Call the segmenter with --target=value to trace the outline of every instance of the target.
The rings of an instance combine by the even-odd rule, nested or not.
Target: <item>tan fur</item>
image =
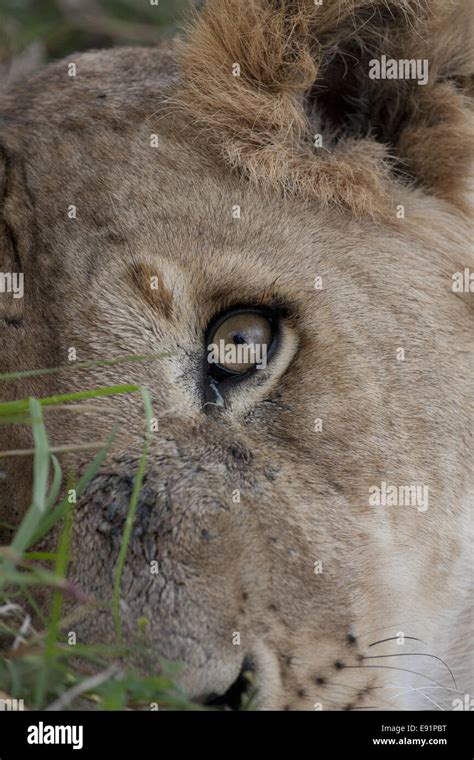
[[[464,186],[469,148],[467,96],[444,79],[468,74],[457,34],[465,26],[463,4],[402,3],[400,14],[390,5],[398,32],[393,36],[385,3],[327,3],[307,15],[301,3],[244,3],[223,0],[209,5],[183,42],[160,51],[128,49],[76,56],[78,76],[72,83],[64,61],[53,65],[0,101],[0,271],[25,271],[25,297],[20,301],[0,294],[0,371],[64,365],[73,346],[80,361],[165,352],[165,359],[69,372],[0,385],[1,398],[37,396],[129,382],[149,387],[160,429],[153,434],[145,481],[121,587],[125,640],[144,642],[138,621],[148,618],[146,668],[165,657],[182,663],[181,682],[197,698],[226,691],[247,659],[253,663],[263,709],[335,709],[452,706],[452,699],[472,689],[469,634],[471,609],[470,522],[474,484],[472,438],[472,293],[453,293],[452,273],[474,268]],[[131,488],[143,444],[144,416],[140,394],[97,400],[83,410],[44,411],[51,446],[104,440],[116,422],[120,429],[109,458],[77,506],[70,580],[99,602],[110,602],[114,570]],[[327,78],[341,75],[327,61],[355,32],[359,50],[383,40],[397,51],[419,33],[433,53],[437,81],[423,89],[397,82],[408,116],[399,135],[390,90],[381,86],[374,114],[385,114],[394,162],[376,137],[333,135],[327,156],[315,155],[306,140],[319,120],[317,98],[301,98],[325,65]],[[239,303],[282,308],[280,346],[266,369],[224,392],[225,407],[214,406],[206,377],[205,332],[212,318]],[[0,521],[18,522],[30,502],[32,471],[28,457],[0,460]],[[426,484],[430,495],[429,508],[369,506],[369,489],[383,481],[399,485]],[[110,611],[90,606],[74,628],[80,641],[114,642]],[[0,449],[31,447],[31,431],[27,425],[0,427]],[[61,461],[82,470],[92,454],[82,452]],[[228,70],[233,60],[241,61],[243,76],[235,82]],[[456,676],[456,688],[444,666],[426,655],[444,657]],[[399,174],[402,159],[410,169],[410,181]],[[396,217],[392,204],[404,205],[405,218]],[[68,205],[77,205],[77,220],[67,217]],[[150,135],[160,135],[159,148],[150,147]],[[158,290],[147,287],[152,275],[158,276]],[[458,11],[448,29],[445,13]],[[237,204],[242,218],[231,217]]]

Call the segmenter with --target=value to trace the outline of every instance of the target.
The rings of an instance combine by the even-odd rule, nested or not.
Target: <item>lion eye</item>
[[[262,369],[266,367],[268,357],[274,338],[274,327],[272,317],[258,310],[240,310],[224,314],[211,327],[208,334],[207,349],[211,375],[216,379],[241,376],[254,369]]]

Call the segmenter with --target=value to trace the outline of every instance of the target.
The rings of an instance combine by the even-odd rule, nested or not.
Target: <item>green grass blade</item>
[[[35,453],[33,467],[34,478],[32,502],[11,544],[12,551],[16,554],[21,555],[29,545],[32,537],[37,530],[46,511],[47,506],[46,501],[49,467],[49,453],[47,436],[42,417],[41,407],[36,399],[29,399],[30,405],[35,446]],[[0,582],[0,588],[3,584],[3,578]],[[11,564],[7,562],[7,567]]]
[[[129,507],[119,552],[115,574],[112,602],[112,607],[115,631],[117,640],[120,644],[122,641],[122,633],[120,607],[121,581],[125,564],[126,556],[134,522],[144,475],[148,453],[151,430],[151,422],[153,414],[150,395],[147,389],[143,388],[141,390],[144,403],[146,422],[146,430],[144,444],[130,500]]]
[[[63,402],[90,399],[98,397],[106,397],[119,394],[137,392],[140,390],[140,386],[132,384],[121,385],[99,388],[67,394],[58,395],[36,399],[43,406],[52,406]],[[16,401],[0,403],[0,414],[20,414],[28,411],[29,407],[29,399],[24,399]]]
[[[59,635],[61,614],[63,602],[63,594],[56,590],[53,595],[50,620],[48,626],[44,651],[43,665],[38,674],[35,693],[35,703],[38,708],[43,704],[48,688],[48,678],[49,672],[54,662],[55,654],[55,646]],[[68,504],[64,516],[64,525],[59,539],[55,569],[56,577],[65,581],[69,559],[73,520],[73,510],[72,505]]]
[[[31,417],[33,435],[35,446],[35,452],[33,464],[33,493],[32,506],[37,509],[39,513],[43,514],[46,509],[46,499],[49,471],[49,452],[48,441],[40,404],[35,398],[29,398],[29,406]]]
[[[87,362],[75,363],[45,369],[27,370],[0,374],[0,381],[11,381],[15,380],[41,376],[47,376],[61,373],[106,366],[154,361],[164,358],[168,358],[172,355],[166,352],[157,354],[143,355],[127,355],[110,359],[106,359]]]
[[[117,433],[118,426],[114,425],[111,432],[107,438],[103,447],[88,466],[81,477],[76,484],[75,489],[77,499],[102,465],[108,453]],[[31,545],[36,544],[58,521],[62,516],[68,505],[68,499],[66,496],[61,503],[45,517],[32,538]]]
[[[57,458],[54,454],[51,454],[51,459],[53,463],[54,473],[53,482],[47,499],[46,510],[48,512],[50,511],[56,502],[60,490],[62,478],[62,471],[59,462]]]

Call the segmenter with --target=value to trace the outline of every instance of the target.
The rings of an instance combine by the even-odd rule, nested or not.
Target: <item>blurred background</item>
[[[0,88],[26,74],[32,73],[49,61],[63,57],[74,52],[120,45],[156,45],[161,39],[171,37],[177,32],[179,24],[188,9],[199,2],[191,0],[0,0]]]

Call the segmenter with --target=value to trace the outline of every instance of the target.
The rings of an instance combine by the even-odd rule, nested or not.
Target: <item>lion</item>
[[[130,498],[145,440],[149,440],[146,467],[122,579],[120,605],[125,642],[145,641],[148,672],[159,672],[163,660],[179,663],[178,683],[201,704],[237,707],[246,689],[243,673],[253,672],[259,710],[451,709],[472,687],[471,509],[473,497],[473,254],[469,244],[473,133],[470,97],[473,68],[469,5],[461,0],[340,0],[320,4],[303,0],[210,0],[190,19],[182,36],[157,48],[131,48],[86,52],[55,63],[3,93],[0,108],[0,252],[4,286],[0,299],[1,372],[66,366],[71,355],[89,368],[1,383],[3,399],[43,396],[130,383],[149,390],[156,424],[147,434],[141,394],[122,394],[44,413],[50,445],[77,447],[61,460],[81,473],[92,458],[86,444],[105,440],[115,425],[118,431],[106,460],[76,504],[69,581],[97,602],[74,626],[78,642],[114,643],[109,603]],[[3,459],[0,520],[18,524],[31,499],[32,457]],[[0,450],[32,447],[29,425],[3,425]],[[127,355],[160,357],[141,362],[97,364]],[[25,293],[5,286],[22,274]]]

